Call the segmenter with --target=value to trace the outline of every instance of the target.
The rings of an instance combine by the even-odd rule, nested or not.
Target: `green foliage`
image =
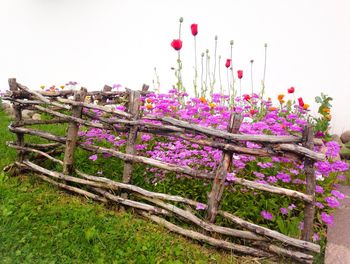
[[[316,103],[320,104],[319,109],[318,107],[318,112],[320,115],[319,117],[315,117],[314,116],[313,121],[315,125],[315,131],[319,131],[325,133],[328,139],[330,139],[330,136],[328,132],[330,125],[331,116],[330,111],[332,106],[330,102],[334,99],[330,97],[322,93],[321,92],[321,96],[317,96],[315,99]]]

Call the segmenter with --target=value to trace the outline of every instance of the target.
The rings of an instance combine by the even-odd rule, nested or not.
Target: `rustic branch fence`
[[[79,91],[67,90],[52,92],[30,90],[13,79],[9,79],[10,88],[5,99],[12,101],[15,111],[15,120],[9,126],[9,130],[17,135],[17,142],[8,142],[8,146],[18,150],[18,156],[15,167],[32,171],[43,180],[62,188],[104,203],[111,202],[136,209],[141,215],[181,235],[205,242],[217,247],[260,257],[286,256],[303,263],[312,263],[314,253],[320,253],[320,246],[311,242],[313,232],[315,191],[314,161],[325,159],[323,155],[313,151],[314,142],[312,128],[307,125],[302,137],[288,136],[250,135],[237,134],[243,118],[237,114],[231,115],[226,132],[189,123],[169,117],[141,116],[140,105],[140,97],[147,93],[147,85],[140,91],[128,90],[124,92],[113,91],[108,85],[101,92],[89,92],[83,88]],[[219,207],[233,153],[238,153],[263,157],[284,156],[294,160],[304,160],[306,177],[306,193],[239,178],[233,180],[235,184],[250,188],[286,196],[303,201],[305,205],[305,215],[302,239],[296,239],[239,218],[231,213],[220,210]],[[203,145],[223,150],[221,165],[212,173],[201,172],[185,166],[179,166],[146,157],[136,155],[135,142],[139,132],[173,136]],[[141,163],[165,170],[212,182],[212,186],[205,209],[207,210],[207,219],[201,219],[189,210],[185,210],[171,203],[175,202],[196,208],[199,202],[182,197],[149,191],[131,184],[133,163]],[[94,153],[109,154],[125,161],[122,182],[118,182],[102,177],[89,175],[74,168],[74,152],[77,147]],[[128,132],[127,144],[125,153],[116,150],[95,145],[88,145],[79,140],[78,131],[80,125],[104,129],[115,132]],[[68,123],[68,129],[65,137],[26,127],[37,124],[55,124],[58,123]],[[29,160],[29,153],[34,153],[63,166],[62,172],[51,171],[35,163],[35,159]],[[54,116],[49,120],[23,120],[21,112],[25,107]],[[186,229],[166,220],[167,216],[174,216],[196,225],[203,232]],[[24,139],[25,134],[37,136],[55,142],[46,144],[27,144]],[[216,215],[229,219],[237,229],[215,225]],[[239,143],[248,141],[257,142],[263,146],[259,150],[245,147]],[[98,110],[110,114],[110,118],[95,116],[82,108]],[[63,161],[54,157],[55,148],[65,146]],[[128,110],[123,112],[107,105],[117,103],[124,103]],[[188,135],[206,135],[205,139],[195,139]],[[87,101],[86,96],[99,101],[98,105]],[[161,125],[144,121],[147,119],[161,121]],[[235,238],[234,242],[225,240],[226,236]],[[133,194],[131,200],[127,194]]]

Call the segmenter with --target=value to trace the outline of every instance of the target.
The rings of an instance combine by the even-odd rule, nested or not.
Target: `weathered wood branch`
[[[33,152],[41,155],[55,162],[61,164],[59,165],[63,165],[63,162],[61,160],[57,159],[42,151],[31,148],[15,145],[11,142],[6,142],[7,146],[18,150],[22,150],[26,152]]]
[[[131,118],[132,115],[123,111],[116,109],[110,108],[112,107],[103,106],[92,104],[87,103],[83,102],[76,102],[72,100],[60,98],[57,98],[58,101],[64,103],[76,106],[81,106],[86,108],[99,110],[108,113],[115,114],[115,115],[127,118]]]
[[[238,141],[249,141],[267,143],[292,143],[301,142],[301,137],[289,136],[281,136],[259,135],[249,135],[233,134],[225,131],[221,131],[213,128],[208,127],[204,127],[196,124],[192,124],[188,122],[169,117],[158,117],[156,118],[148,116],[145,116],[144,119],[152,119],[161,121],[169,123],[175,126],[181,127],[190,130],[205,134],[205,135],[217,137],[229,140]]]
[[[54,118],[56,119],[44,120],[31,120],[33,119],[17,121],[12,123],[13,126],[18,127],[29,125],[51,124],[68,123],[69,121],[68,119],[64,118]]]
[[[150,215],[144,212],[140,212],[140,214],[149,219],[165,227],[171,231],[193,239],[205,242],[213,246],[226,249],[234,252],[238,252],[259,257],[272,257],[272,254],[258,249],[251,248],[247,246],[240,245],[225,241],[213,238],[191,230],[182,228],[173,224],[169,222],[164,219],[154,215]]]
[[[320,253],[320,246],[316,244],[306,241],[289,237],[276,231],[251,223],[225,211],[219,211],[218,213],[224,217],[228,219],[234,223],[260,235],[266,236],[277,240],[289,245],[308,250],[318,253]]]
[[[309,158],[317,161],[321,161],[325,160],[325,155],[321,153],[318,153],[312,150],[302,146],[291,144],[280,144],[275,147],[275,149],[280,149],[284,151],[288,151],[293,152],[298,154]]]
[[[51,143],[41,144],[29,143],[25,143],[24,147],[25,146],[26,147],[38,149],[40,150],[41,149],[48,150],[54,148],[60,147],[63,145],[60,143]]]
[[[88,198],[105,203],[107,202],[107,199],[103,197],[101,197],[97,195],[87,191],[76,187],[70,186],[66,184],[55,181],[41,174],[34,174],[36,175],[43,180],[63,189],[76,193]]]
[[[257,240],[261,241],[266,240],[265,238],[257,235],[249,231],[245,231],[224,227],[219,226],[205,221],[200,219],[189,211],[186,211],[174,205],[165,203],[158,199],[148,197],[140,195],[138,195],[139,197],[157,205],[158,206],[167,210],[193,223],[207,231],[240,238],[251,240]]]
[[[98,188],[94,188],[92,189],[108,199],[117,203],[127,206],[137,209],[145,210],[149,212],[155,213],[157,214],[170,215],[168,211],[165,210],[151,205],[136,201],[131,200],[114,195],[103,189]]]

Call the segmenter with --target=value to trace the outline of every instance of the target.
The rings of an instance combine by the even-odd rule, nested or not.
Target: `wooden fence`
[[[231,115],[227,131],[204,127],[169,117],[141,116],[141,95],[147,93],[147,87],[143,87],[142,91],[131,91],[122,92],[112,91],[108,85],[101,92],[89,92],[83,88],[79,91],[65,90],[55,92],[33,91],[15,81],[17,79],[9,79],[10,88],[5,99],[13,101],[16,119],[9,126],[9,130],[17,135],[17,142],[8,142],[8,146],[18,150],[18,158],[14,165],[18,168],[33,171],[38,177],[59,187],[104,203],[111,202],[134,208],[143,216],[181,235],[205,242],[214,246],[245,254],[261,257],[286,256],[303,263],[312,263],[314,253],[320,253],[320,246],[311,242],[315,210],[315,189],[314,162],[326,158],[321,154],[313,151],[314,142],[312,128],[307,125],[302,137],[288,136],[248,135],[238,134],[242,118],[239,114]],[[219,209],[227,175],[233,153],[237,153],[264,157],[283,156],[293,160],[304,160],[306,179],[306,193],[252,181],[241,178],[234,178],[234,184],[289,197],[303,201],[305,205],[302,239],[296,239],[239,218],[233,214]],[[189,167],[171,164],[150,158],[136,155],[135,142],[139,132],[173,136],[205,146],[223,150],[222,160],[216,171],[210,173],[195,170]],[[207,213],[207,219],[201,219],[191,212],[171,203],[175,202],[195,208],[199,202],[184,197],[152,192],[131,184],[133,163],[141,163],[175,173],[212,182],[212,186],[205,209]],[[89,175],[74,168],[74,151],[78,147],[93,153],[109,154],[125,161],[122,183],[102,177]],[[125,153],[101,146],[84,144],[78,137],[79,126],[99,128],[114,132],[128,132]],[[65,137],[26,127],[30,125],[68,123],[68,129]],[[34,153],[63,166],[62,172],[48,170],[35,162],[28,153]],[[25,107],[54,116],[49,120],[23,120],[21,112]],[[174,216],[193,224],[203,232],[186,229],[167,221],[166,216]],[[38,136],[56,143],[36,144],[25,143],[24,134]],[[240,229],[225,227],[215,224],[217,214],[227,219]],[[82,108],[98,110],[110,114],[110,118],[95,116]],[[54,157],[55,148],[65,145],[63,161]],[[259,149],[246,148],[242,143],[247,141],[260,143],[263,147]],[[127,107],[127,111],[116,110],[107,104],[123,102]],[[195,139],[188,134],[205,135],[205,139]],[[99,101],[98,105],[86,101],[86,96]],[[161,125],[148,122],[144,119],[159,120]],[[225,237],[233,237],[234,240],[226,241]],[[117,195],[112,190],[122,191]],[[74,99],[67,98],[74,95]]]

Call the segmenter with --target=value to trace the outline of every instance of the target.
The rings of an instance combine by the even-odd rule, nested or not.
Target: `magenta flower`
[[[334,141],[330,141],[326,143],[327,150],[326,151],[326,155],[329,157],[337,157],[340,151],[340,147],[338,143]]]
[[[205,210],[207,206],[205,204],[201,203],[197,203],[196,210]]]
[[[332,190],[331,193],[332,195],[341,200],[344,199],[345,199],[345,195],[339,191],[337,190]]]
[[[324,207],[324,205],[323,204],[319,202],[315,202],[315,206],[316,206],[321,209],[325,208]]]
[[[318,185],[316,185],[315,190],[316,193],[320,193],[320,194],[324,193],[324,191],[323,187],[322,187]]]
[[[320,236],[316,233],[314,233],[313,236],[313,241],[316,242],[320,240]]]
[[[324,223],[330,226],[332,226],[334,222],[334,217],[324,212],[321,213],[321,218]]]
[[[287,215],[289,211],[288,210],[287,208],[280,208],[280,211],[282,215]]]
[[[334,208],[336,208],[340,206],[340,204],[338,200],[336,200],[338,199],[332,196],[328,196],[330,197],[327,197],[324,199],[327,203],[329,207]]]
[[[227,173],[226,180],[230,182],[235,180],[235,175],[237,174],[233,173]]]
[[[263,210],[262,212],[261,210],[261,215],[264,219],[269,220],[273,220],[273,216],[270,212]]]
[[[96,161],[98,157],[96,154],[93,155],[88,158],[93,161]]]
[[[144,134],[141,136],[141,140],[144,141],[148,141],[152,139],[152,136],[148,134]]]

